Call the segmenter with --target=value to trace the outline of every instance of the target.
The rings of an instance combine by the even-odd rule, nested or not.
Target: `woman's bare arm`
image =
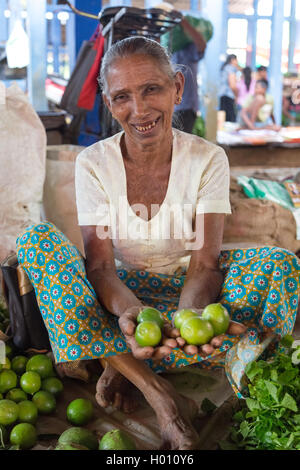
[[[148,347],[139,347],[134,336],[136,325],[136,318],[140,308],[144,305],[134,294],[118,277],[114,260],[112,243],[109,237],[105,239],[97,237],[97,230],[104,234],[104,227],[88,226],[82,226],[81,229],[84,243],[86,258],[86,269],[87,277],[92,285],[101,304],[110,312],[119,317],[119,325],[134,356],[139,359],[146,359],[151,357],[157,359],[168,356],[177,343],[165,337],[164,345],[156,348]]]

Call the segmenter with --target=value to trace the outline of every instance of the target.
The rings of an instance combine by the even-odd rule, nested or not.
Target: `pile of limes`
[[[52,413],[56,410],[56,400],[63,390],[63,384],[60,379],[56,377],[51,358],[44,354],[36,354],[29,357],[20,354],[14,355],[12,346],[6,343],[6,359],[4,364],[0,364],[0,448],[9,443],[19,449],[28,449],[34,446],[37,440],[37,435],[35,424],[39,415],[44,415]]]
[[[4,334],[5,333],[10,322],[9,317],[9,313],[7,308],[6,308],[1,295],[0,296],[0,332],[1,330]]]
[[[62,433],[58,440],[55,450],[136,450],[136,445],[134,439],[125,431],[118,429],[114,429],[104,434],[100,440],[95,435],[91,430],[80,427],[71,427]]]
[[[192,309],[182,309],[175,313],[174,322],[175,327],[179,329],[181,337],[190,345],[200,345],[207,344],[215,336],[223,334],[227,331],[229,325],[230,319],[228,311],[221,303],[213,303],[206,306],[201,315]]]

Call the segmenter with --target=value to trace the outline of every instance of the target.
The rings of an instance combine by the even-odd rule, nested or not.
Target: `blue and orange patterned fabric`
[[[224,280],[219,300],[228,310],[232,320],[244,323],[247,327],[247,332],[242,336],[225,335],[222,345],[210,356],[188,355],[180,348],[175,348],[169,356],[159,361],[147,360],[148,365],[157,373],[163,372],[167,369],[191,365],[204,368],[225,367],[228,378],[237,395],[242,397],[245,392],[244,374],[246,365],[262,355],[272,354],[280,337],[292,333],[298,308],[300,261],[291,251],[275,247],[258,248],[221,251],[219,266],[224,276]],[[27,274],[34,288],[42,317],[47,328],[54,357],[57,363],[78,360],[97,359],[130,352],[122,333],[118,325],[118,318],[109,312],[99,304],[95,292],[86,275],[84,260],[77,248],[52,223],[46,222],[28,227],[17,240],[17,252],[18,260]],[[131,271],[124,269],[117,269],[118,276],[125,284],[144,304],[156,307],[162,314],[166,320],[171,321],[172,313],[176,310],[185,278],[185,273],[178,275],[167,275],[139,270]]]

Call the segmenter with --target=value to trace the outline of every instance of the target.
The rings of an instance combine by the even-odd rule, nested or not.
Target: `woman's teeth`
[[[138,131],[142,132],[147,131],[155,127],[155,126],[157,122],[157,121],[158,120],[154,121],[150,124],[146,126],[135,126]]]

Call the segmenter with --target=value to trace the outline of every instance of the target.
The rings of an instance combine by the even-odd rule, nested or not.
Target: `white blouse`
[[[79,225],[98,225],[97,233],[99,237],[107,237],[108,233],[103,230],[105,226],[109,226],[116,266],[168,274],[172,274],[179,268],[187,268],[189,263],[192,250],[201,248],[202,240],[201,234],[192,232],[196,214],[215,213],[230,214],[229,189],[229,167],[227,157],[223,149],[197,136],[173,129],[173,143],[171,167],[167,191],[163,202],[153,217],[148,218],[145,213],[143,218],[137,215],[128,202],[126,175],[120,144],[123,131],[109,138],[98,142],[83,150],[77,157],[75,175],[76,199]],[[142,210],[147,208],[138,207]]]

